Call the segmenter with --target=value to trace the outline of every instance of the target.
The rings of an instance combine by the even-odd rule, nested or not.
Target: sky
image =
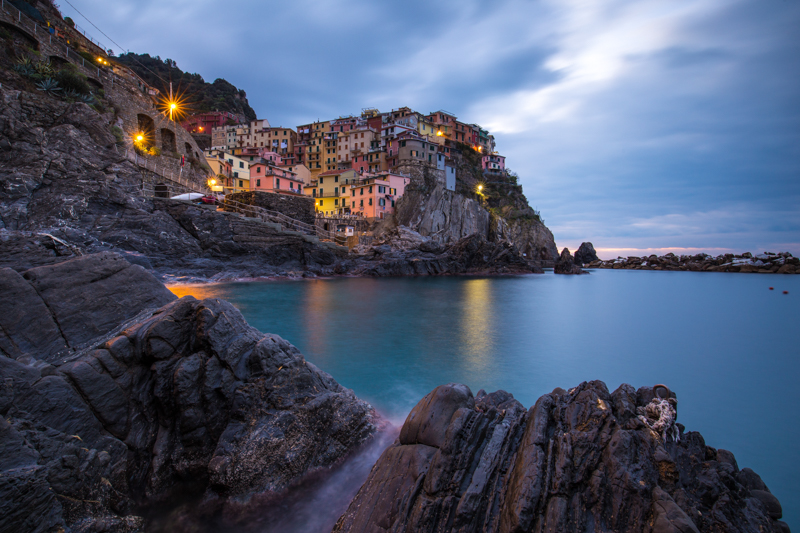
[[[274,126],[291,126],[353,114],[371,106],[387,112],[405,105],[424,113],[442,109],[491,130],[508,167],[518,174],[529,204],[540,212],[560,248],[574,250],[584,241],[592,242],[601,258],[634,255],[785,251],[800,254],[800,0],[456,0],[389,2],[370,0],[317,1],[97,0],[57,0],[63,13],[108,47],[174,59],[182,70],[201,74],[207,82],[222,77],[246,92],[251,106]]]

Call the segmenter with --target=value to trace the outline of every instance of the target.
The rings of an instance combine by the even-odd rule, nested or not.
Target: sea
[[[612,270],[596,270],[587,275],[563,276],[551,273],[494,277],[346,278],[235,282],[225,284],[169,286],[176,295],[225,299],[238,308],[251,326],[265,333],[277,334],[297,346],[306,358],[367,401],[398,427],[415,404],[436,386],[453,382],[467,384],[473,392],[506,390],[526,407],[558,386],[568,390],[584,381],[603,380],[611,392],[624,382],[637,387],[666,384],[678,397],[678,421],[689,431],[700,431],[709,446],[733,451],[739,466],[755,469],[782,504],[785,522],[800,529],[800,287],[800,275]],[[325,523],[280,524],[284,531],[324,530],[344,509],[331,509]],[[360,473],[348,472],[350,483],[362,483],[372,459],[363,462]],[[316,511],[326,492],[304,495]],[[266,522],[261,531],[279,530]]]

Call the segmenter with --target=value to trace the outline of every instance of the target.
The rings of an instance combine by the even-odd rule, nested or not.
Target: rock
[[[156,309],[173,300],[175,296],[142,267],[130,264],[117,254],[105,252],[73,259],[55,265],[39,267],[26,271],[23,276],[35,290],[50,311],[68,345],[75,348],[107,332],[148,308]]]
[[[3,311],[0,315],[0,354],[15,359],[23,355],[40,356],[44,354],[58,354],[66,351],[67,345],[51,312],[33,287],[19,273],[3,267],[0,271],[0,299]]]
[[[575,253],[574,260],[577,265],[580,266],[588,265],[590,263],[599,259],[591,242],[583,242]]]
[[[398,225],[407,227],[439,244],[448,245],[475,234],[483,236],[487,241],[497,243],[505,242],[512,243],[528,259],[537,263],[554,261],[557,257],[557,251],[552,234],[548,228],[536,218],[525,218],[507,219],[499,217],[494,221],[491,214],[477,201],[452,191],[447,190],[439,184],[427,190],[409,186],[402,198],[398,201],[396,217]]]
[[[541,272],[541,268],[524,258],[515,246],[505,241],[493,242],[476,233],[463,238],[456,242],[448,245],[439,245],[407,228],[400,226],[397,232],[386,236],[386,245],[383,240],[375,242],[373,246],[359,248],[359,257],[347,266],[347,272],[357,275],[383,277],[381,276],[467,274],[511,274]]]
[[[752,497],[760,501],[766,509],[770,517],[777,519],[782,518],[782,508],[780,503],[774,495],[767,491],[763,490],[754,489],[750,491]]]
[[[303,358],[296,348],[277,336],[263,334],[248,326],[237,309],[223,301],[165,298],[164,289],[151,275],[112,254],[100,254],[28,271],[24,277],[2,270],[0,280],[23,296],[25,279],[44,296],[37,302],[30,290],[22,300],[57,308],[55,314],[71,341],[90,338],[90,348],[56,360],[45,350],[60,350],[57,341],[40,342],[13,329],[13,339],[26,339],[28,354],[16,360],[0,355],[0,502],[2,529],[12,531],[54,531],[59,528],[83,531],[141,531],[144,519],[136,515],[152,506],[202,496],[208,505],[197,513],[216,511],[235,499],[238,506],[254,493],[278,494],[311,473],[331,466],[364,442],[376,430],[373,409]],[[109,315],[119,320],[143,316],[106,341],[107,329],[115,330]],[[141,312],[162,298],[170,302],[151,313]],[[126,303],[115,307],[111,297],[115,293]],[[55,306],[57,296],[72,305]],[[101,304],[109,306],[108,316],[101,316]],[[17,304],[3,301],[3,310]]]
[[[580,274],[584,273],[580,266],[576,265],[568,249],[564,247],[558,260],[555,265],[554,270],[555,274]]]
[[[699,433],[682,433],[679,441],[665,440],[638,420],[635,413],[654,397],[652,386],[639,389],[624,384],[611,395],[603,382],[593,381],[543,396],[527,411],[506,392],[478,393],[472,402],[467,388],[452,384],[437,388],[417,405],[402,428],[400,438],[383,453],[357,495],[336,525],[334,532],[444,532],[489,531],[515,532],[542,531],[642,531],[681,533],[708,531],[784,531],[771,494],[746,489],[736,478],[747,470],[735,474],[736,460],[730,452],[708,448]],[[411,438],[423,429],[420,419],[444,425],[430,438]]]

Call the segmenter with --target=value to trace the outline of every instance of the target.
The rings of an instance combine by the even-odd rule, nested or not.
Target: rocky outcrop
[[[396,217],[397,224],[405,226],[440,244],[450,244],[475,233],[488,238],[491,219],[489,212],[482,208],[478,202],[437,185],[429,189],[409,188],[398,202]]]
[[[581,274],[585,272],[577,265],[576,265],[571,254],[567,248],[564,248],[558,260],[555,264],[554,269],[555,274]]]
[[[597,261],[598,257],[594,248],[591,242],[583,242],[575,253],[574,260],[578,266],[582,266],[592,262],[593,261]]]
[[[746,253],[740,255],[726,254],[714,257],[703,253],[691,256],[685,255],[677,256],[672,253],[661,256],[651,255],[647,257],[640,257],[632,256],[625,258],[621,257],[608,261],[596,260],[584,266],[589,268],[686,271],[709,272],[773,273],[788,274],[800,274],[800,260],[788,252],[778,253],[765,252],[758,255]]]
[[[558,255],[553,236],[549,229],[536,218],[522,217],[507,219],[500,216],[494,216],[476,200],[446,189],[439,184],[434,186],[421,188],[409,187],[397,205],[396,221],[398,225],[407,227],[439,244],[450,244],[473,234],[479,234],[489,241],[496,242],[506,241],[513,244],[524,258],[537,263],[554,261]]]
[[[75,531],[134,531],[143,528],[142,512],[153,504],[178,502],[192,495],[203,496],[210,509],[260,492],[276,493],[333,464],[367,439],[375,431],[373,409],[303,358],[296,348],[277,336],[263,334],[248,326],[237,309],[224,301],[174,297],[147,272],[109,253],[35,269],[21,275],[10,269],[0,271],[2,319],[0,350],[0,495],[0,528],[4,531],[54,531],[68,527]]]
[[[483,235],[475,233],[447,245],[440,244],[429,237],[424,236],[405,227],[401,226],[369,246],[360,246],[355,249],[356,258],[347,265],[347,272],[354,275],[382,277],[389,276],[464,274],[512,274],[541,272],[542,270],[522,256],[515,246],[505,241],[497,242],[488,241]]]
[[[679,442],[670,439],[667,432],[654,431],[646,406],[667,400],[654,399],[653,388],[623,385],[611,394],[601,381],[583,383],[567,392],[560,388],[540,398],[528,411],[505,391],[473,395],[465,385],[441,385],[423,399],[407,417],[398,440],[383,453],[362,488],[336,526],[334,532],[460,532],[629,531],[658,533],[788,531],[788,526],[780,520],[780,505],[753,470],[739,468],[731,451],[707,447],[700,433],[688,432],[678,423]]]
[[[552,232],[541,222],[536,218],[524,217],[509,219],[497,217],[495,231],[498,236],[511,242],[520,250],[524,257],[537,262],[545,266],[552,264],[559,256]]]

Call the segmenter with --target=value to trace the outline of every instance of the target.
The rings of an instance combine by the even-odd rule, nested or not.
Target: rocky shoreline
[[[625,258],[621,257],[613,260],[594,260],[583,265],[586,268],[613,269],[655,270],[706,272],[770,273],[787,274],[800,274],[800,258],[795,257],[789,252],[776,253],[766,252],[762,254],[754,255],[748,252],[740,255],[728,254],[713,256],[703,253],[695,255],[684,255],[678,256],[672,253],[661,256],[652,255],[645,257],[639,257],[633,256]]]
[[[266,505],[281,508],[283,500],[325,483],[341,464],[375,439],[384,423],[371,407],[302,357],[298,350],[280,337],[253,330],[233,306],[218,299],[177,298],[143,268],[107,251],[25,271],[0,270],[0,375],[0,530],[46,532],[210,531],[215,520],[244,527]],[[591,529],[652,532],[739,531],[787,532],[779,503],[755,472],[738,466],[732,453],[707,447],[701,436],[676,424],[677,401],[673,394],[657,398],[653,388],[624,385],[611,394],[602,382],[588,382],[568,391],[556,389],[527,410],[506,392],[472,394],[465,385],[438,386],[413,409],[395,441],[387,447],[333,531],[562,531]]]
[[[506,532],[619,531],[665,533],[714,532],[789,532],[789,526],[781,520],[781,505],[754,471],[739,467],[731,451],[707,447],[701,435],[676,423],[677,400],[674,395],[655,396],[654,387],[634,388],[627,384],[610,393],[603,382],[585,382],[568,391],[559,388],[541,397],[528,411],[506,391],[472,393],[468,387],[454,383],[438,387],[417,404],[404,423],[399,438],[382,455],[333,532],[450,532],[489,531]]]

